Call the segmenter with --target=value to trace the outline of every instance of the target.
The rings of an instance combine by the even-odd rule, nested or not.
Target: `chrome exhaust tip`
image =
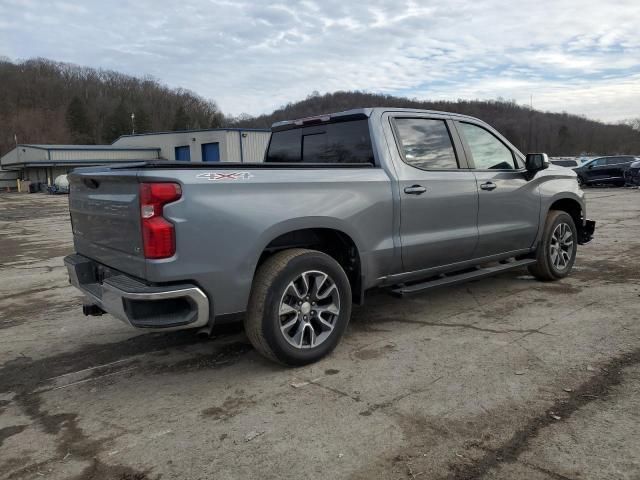
[[[196,334],[199,339],[203,340],[210,339],[213,328],[213,322],[209,322],[208,324],[204,326],[197,330]]]

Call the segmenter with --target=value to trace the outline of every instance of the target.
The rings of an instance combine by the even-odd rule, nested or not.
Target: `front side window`
[[[512,151],[508,148],[496,137],[488,131],[481,127],[472,124],[459,122],[458,125],[469,147],[473,162],[476,169],[488,170],[492,169],[501,170],[514,169],[514,161]]]
[[[457,169],[458,165],[454,149],[448,129],[444,120],[440,120],[421,118],[397,118],[395,123],[406,163],[417,168],[428,170],[451,169]]]

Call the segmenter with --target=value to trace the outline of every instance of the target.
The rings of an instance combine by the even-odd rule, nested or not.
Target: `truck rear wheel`
[[[537,262],[528,267],[530,273],[539,280],[546,281],[556,280],[567,276],[570,272],[575,261],[577,246],[577,230],[573,219],[568,213],[558,210],[551,210],[547,216],[542,237],[536,256]]]
[[[245,324],[246,333],[253,346],[264,356],[277,362],[292,366],[303,365],[317,361],[332,351],[341,339],[350,318],[352,304],[350,283],[342,267],[331,257],[319,251],[303,249],[290,249],[273,254],[258,269],[254,278]]]

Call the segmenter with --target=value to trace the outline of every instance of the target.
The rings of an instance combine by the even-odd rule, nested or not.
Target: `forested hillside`
[[[274,122],[362,107],[384,106],[440,110],[465,114],[480,118],[495,127],[523,152],[543,151],[556,156],[566,155],[631,153],[640,155],[640,132],[627,125],[615,125],[602,123],[579,116],[562,113],[541,112],[506,101],[422,101],[394,96],[357,92],[336,92],[323,95],[313,94],[302,101],[288,104],[270,114],[252,118],[244,118],[237,120],[235,124],[246,127],[268,127]]]
[[[150,78],[137,78],[110,71],[93,69],[41,59],[36,59],[18,63],[0,59],[0,156],[14,147],[14,133],[20,143],[61,143],[92,144],[109,143],[120,135],[130,133],[133,128],[131,114],[135,113],[135,131],[140,132],[216,127],[223,125],[223,117],[214,102],[182,89],[171,89]]]
[[[338,92],[322,95],[315,93],[301,101],[284,106],[270,114],[254,117],[244,115],[239,118],[225,117],[214,102],[184,89],[171,89],[150,78],[137,78],[112,71],[99,70],[41,59],[14,62],[0,58],[0,156],[13,148],[15,135],[19,143],[57,143],[98,144],[109,143],[120,135],[130,133],[134,127],[136,132],[160,131],[231,126],[268,128],[275,121],[298,118],[360,107],[385,106],[431,109],[463,113],[478,117],[493,125],[523,151],[544,151],[552,155],[606,154],[625,153],[640,154],[640,132],[626,125],[605,124],[574,115],[536,111],[507,101],[426,101],[362,92]],[[135,126],[131,119],[131,113],[135,113]]]

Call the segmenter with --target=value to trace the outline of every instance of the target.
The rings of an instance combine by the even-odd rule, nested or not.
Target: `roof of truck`
[[[337,112],[321,114],[303,118],[276,122],[272,124],[272,130],[286,129],[294,125],[299,126],[306,124],[310,124],[326,122],[331,120],[336,121],[342,121],[361,118],[369,118],[375,111],[394,112],[398,112],[447,115],[463,118],[478,120],[477,118],[452,112],[408,108],[386,107],[370,107],[368,108],[360,108]]]

